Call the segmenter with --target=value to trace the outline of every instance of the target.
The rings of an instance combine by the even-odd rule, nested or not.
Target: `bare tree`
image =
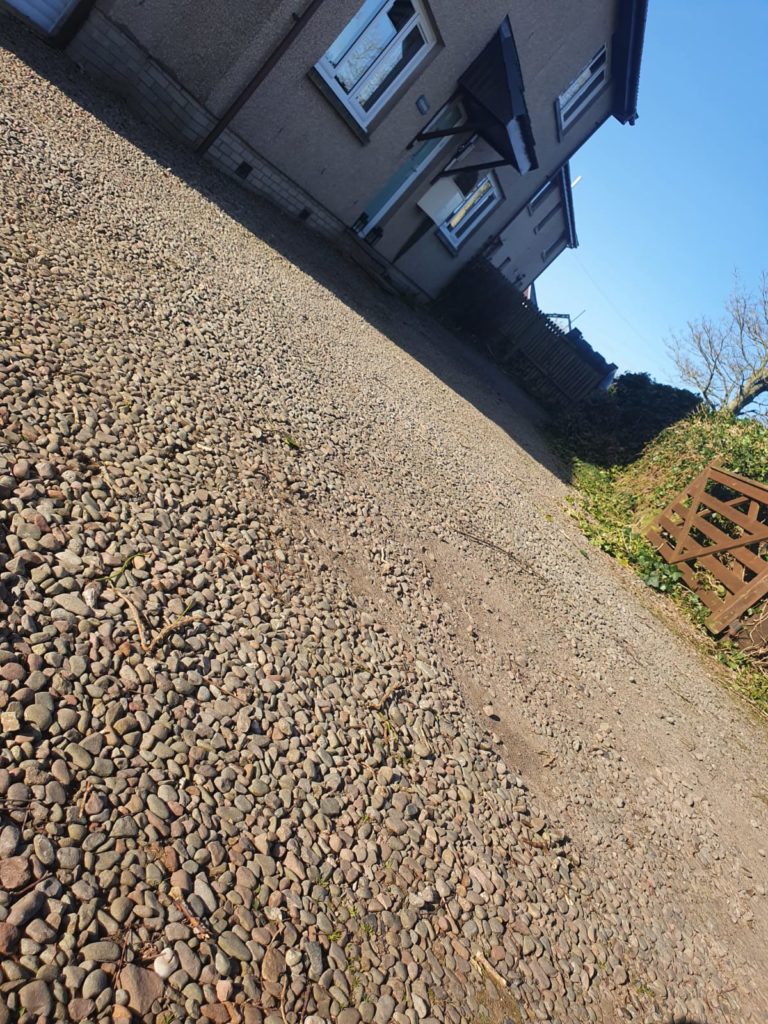
[[[673,336],[669,344],[669,350],[682,379],[687,385],[698,390],[711,409],[727,411],[735,415],[743,413],[763,396],[768,394],[768,273],[763,271],[756,294],[746,292],[736,280],[723,317],[717,321],[705,319],[689,322],[685,331]]]

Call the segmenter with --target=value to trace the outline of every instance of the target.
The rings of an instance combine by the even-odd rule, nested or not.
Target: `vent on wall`
[[[243,179],[247,178],[253,169],[252,165],[251,165],[246,162],[242,162],[235,170],[236,175]]]

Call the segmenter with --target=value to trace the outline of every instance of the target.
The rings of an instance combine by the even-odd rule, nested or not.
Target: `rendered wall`
[[[432,0],[431,8],[442,44],[363,143],[309,77],[314,65],[359,7],[360,0],[325,0],[291,48],[240,111],[209,156],[230,173],[244,161],[254,167],[243,184],[306,216],[326,233],[340,232],[351,225],[408,154],[407,145],[452,94],[459,76],[493,36],[504,17],[509,13],[520,59],[540,168],[524,176],[507,167],[497,171],[506,199],[456,253],[450,252],[433,229],[397,260],[397,269],[435,296],[461,267],[485,246],[611,112],[610,87],[561,140],[558,136],[554,101],[604,43],[609,45],[615,21],[614,0],[542,0],[512,5],[509,0]],[[224,5],[205,5],[184,0],[101,0],[70,48],[73,57],[129,96],[146,116],[190,145],[200,141],[292,24],[293,4],[263,0],[230,0]],[[432,169],[380,224],[383,234],[376,251],[392,261],[421,221],[415,203],[431,183]],[[423,95],[430,104],[429,114],[420,114],[415,101]],[[439,157],[443,165],[456,149],[449,145]]]

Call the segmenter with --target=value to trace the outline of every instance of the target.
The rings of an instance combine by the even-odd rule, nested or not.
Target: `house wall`
[[[160,65],[146,49],[100,10],[94,10],[67,50],[69,55],[95,78],[125,96],[144,118],[187,145],[197,145],[216,124],[216,117],[178,81],[170,70]],[[273,201],[289,213],[296,215],[321,234],[337,239],[344,233],[345,225],[312,196],[233,132],[226,128],[204,157],[243,187]],[[252,168],[245,179],[237,172],[244,162]]]
[[[534,210],[527,205],[498,236],[498,244],[489,255],[490,262],[502,272],[506,278],[522,290],[538,277],[555,258],[568,246],[567,240],[568,222],[561,189],[558,185]],[[553,250],[545,255],[552,246]]]
[[[522,67],[539,159],[551,172],[553,151],[560,150],[555,127],[554,101],[612,32],[615,0],[574,3],[570,0],[550,0],[514,5],[508,0],[475,0],[470,4],[457,0],[432,0],[431,11],[444,45],[414,79],[380,123],[373,130],[367,143],[360,141],[309,77],[309,72],[359,7],[359,0],[327,0],[312,20],[312,28],[297,39],[288,59],[282,60],[234,120],[232,128],[248,141],[258,139],[258,149],[277,166],[284,169],[348,225],[354,223],[372,194],[378,191],[407,155],[407,145],[455,91],[459,76],[484,47],[509,13]],[[430,112],[423,116],[416,108],[416,99],[423,95],[430,102]],[[520,181],[519,196],[531,186],[529,181]],[[607,97],[601,116],[603,120],[610,103]]]
[[[231,174],[243,159],[254,168],[244,184],[323,224],[327,234],[353,224],[370,200],[407,156],[407,145],[454,92],[459,77],[509,14],[521,64],[540,168],[524,176],[507,167],[497,170],[506,200],[463,245],[458,255],[449,251],[433,230],[398,260],[396,267],[433,295],[508,222],[540,186],[611,113],[610,86],[563,138],[558,138],[554,104],[557,97],[605,43],[609,44],[615,21],[615,0],[542,0],[514,4],[509,0],[432,0],[430,8],[442,43],[363,142],[309,77],[313,67],[360,6],[360,0],[325,0],[290,49],[236,116],[208,156]],[[129,95],[149,118],[193,145],[201,140],[291,26],[297,5],[279,0],[228,0],[224,8],[179,0],[97,0],[95,9],[70,48],[75,58]],[[427,174],[408,198],[380,224],[383,234],[376,251],[391,259],[413,232],[421,216],[415,205],[434,175]],[[426,96],[431,110],[424,116],[415,107],[418,97]],[[448,145],[439,158],[444,164],[457,147]]]
[[[96,9],[109,17],[110,21],[140,45],[188,91],[214,114],[222,113],[256,69],[290,28],[293,13],[303,5],[285,0],[228,0],[221,4],[198,3],[181,0],[97,0]]]

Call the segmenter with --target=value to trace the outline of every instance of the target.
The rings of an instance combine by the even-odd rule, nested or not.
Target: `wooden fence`
[[[646,537],[667,562],[678,567],[686,583],[711,611],[706,626],[715,634],[737,626],[742,615],[768,594],[768,486],[722,469],[715,461],[697,476],[653,522],[646,532]]]
[[[484,349],[507,374],[517,380],[545,404],[560,407],[580,401],[601,385],[616,368],[591,348],[578,331],[564,332],[534,305],[526,300],[517,288],[484,258],[477,258],[460,272],[440,298],[439,310]]]

